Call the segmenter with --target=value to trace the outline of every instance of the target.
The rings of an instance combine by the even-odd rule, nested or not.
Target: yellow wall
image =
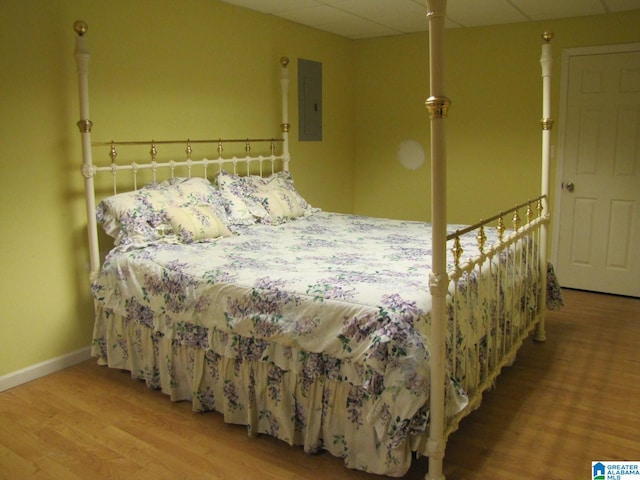
[[[79,135],[75,123],[79,119],[72,24],[79,17],[89,22],[91,110],[94,140],[223,137],[279,135],[279,57],[286,54],[292,59],[290,101],[292,168],[297,187],[311,203],[326,210],[423,219],[429,216],[429,162],[413,173],[396,162],[396,146],[405,139],[417,139],[428,152],[428,119],[423,103],[428,94],[426,34],[353,41],[218,2],[198,0],[112,0],[108,1],[64,0],[3,0],[0,4],[0,202],[2,241],[0,252],[0,376],[88,346],[91,338],[92,312],[87,275],[87,253]],[[639,13],[541,23],[447,31],[447,93],[454,101],[449,121],[450,178],[462,177],[451,190],[450,210],[463,222],[538,191],[539,144],[539,33],[546,28],[555,29],[556,66],[562,47],[638,41]],[[324,142],[297,142],[296,61],[298,57],[323,62]],[[487,181],[495,187],[487,200],[472,201],[471,215],[461,206],[481,194]],[[515,164],[533,180],[514,180],[513,168]],[[556,75],[554,109],[556,113],[559,79]]]
[[[554,59],[552,116],[557,122],[552,136],[557,136],[561,56],[563,48],[640,41],[640,10],[622,14],[446,31],[445,92],[452,104],[446,124],[448,157],[448,214],[451,221],[471,223],[521,201],[537,196],[540,187],[541,85],[539,58],[542,32],[551,29],[556,35],[553,41]],[[355,45],[356,79],[355,84],[356,102],[355,213],[426,220],[430,218],[429,118],[423,103],[428,96],[428,38],[426,33],[387,38],[360,40]],[[427,162],[414,172],[405,168],[397,161],[398,144],[407,139],[419,140],[427,154]]]
[[[352,41],[219,2],[196,0],[111,0],[107,1],[61,0],[52,1],[4,0],[0,4],[0,132],[0,206],[2,222],[2,247],[0,251],[0,376],[89,346],[92,328],[92,311],[87,274],[86,220],[82,192],[80,137],[75,123],[79,120],[77,84],[73,55],[75,36],[71,24],[80,17],[89,23],[91,115],[94,140],[279,136],[280,112],[279,58],[284,55],[291,57],[290,88],[292,152],[296,154],[291,166],[298,188],[311,203],[327,210],[352,211],[353,141]],[[325,130],[323,142],[297,143],[297,66],[298,57],[323,62]]]

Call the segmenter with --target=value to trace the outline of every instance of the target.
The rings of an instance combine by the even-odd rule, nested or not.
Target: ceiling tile
[[[390,15],[385,19],[385,24],[404,33],[410,33],[424,31],[428,30],[428,20],[425,13],[421,15],[408,17],[400,14]]]
[[[402,15],[413,16],[426,15],[427,10],[425,1],[425,6],[421,7],[417,4],[411,1],[404,0],[404,1],[389,2],[388,0],[345,0],[333,5],[335,7],[348,12],[365,18],[376,19],[385,18],[391,15]]]
[[[297,8],[301,8],[313,6],[319,3],[315,0],[223,0],[224,2],[264,13],[272,14],[276,14],[283,11],[291,10]]]
[[[377,23],[381,23],[401,33],[424,31],[428,28],[426,1],[423,6],[411,1],[397,1],[392,3],[387,0],[344,0],[334,6],[357,16],[371,20]]]
[[[350,38],[364,38],[422,31],[428,30],[426,0],[221,0],[227,3],[278,16],[289,20]],[[584,16],[640,9],[640,0],[447,0],[447,18],[445,24],[445,28],[462,27],[470,27]]]
[[[340,35],[355,39],[362,38],[379,37],[391,35],[397,35],[401,33],[396,30],[377,23],[353,16],[348,16],[342,21],[323,25],[321,29]]]
[[[609,12],[616,12],[629,10],[640,9],[640,0],[605,0],[606,6]]]
[[[527,15],[532,20],[544,20],[556,18],[571,17],[602,14],[607,13],[600,0],[564,0],[560,1],[556,0],[512,0],[513,4]]]
[[[284,18],[299,23],[315,27],[333,23],[344,23],[349,21],[352,17],[352,15],[326,5],[318,5],[306,8],[299,8],[282,12],[278,15]]]
[[[514,23],[526,21],[529,19],[516,8],[508,2],[504,0],[482,0],[482,2],[475,0],[449,0],[447,3],[447,17],[454,22],[466,27],[490,25],[501,23]]]

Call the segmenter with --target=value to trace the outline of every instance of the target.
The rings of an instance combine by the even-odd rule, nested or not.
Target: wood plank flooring
[[[341,460],[325,454],[312,455],[268,437],[249,438],[244,427],[225,424],[218,413],[194,414],[188,402],[172,403],[165,395],[129,378],[129,374],[97,366],[93,360],[0,393],[0,479],[14,480],[31,479],[228,479],[259,480],[376,479],[380,477],[346,469]],[[515,364],[504,371],[493,390],[486,394],[481,408],[462,421],[461,428],[450,437],[445,456],[445,473],[448,480],[505,479],[540,479],[573,480],[590,478],[591,460],[640,460],[640,300],[575,291],[564,291],[566,308],[548,314],[546,343],[526,342]],[[426,459],[418,459],[405,479],[423,479],[427,469]]]

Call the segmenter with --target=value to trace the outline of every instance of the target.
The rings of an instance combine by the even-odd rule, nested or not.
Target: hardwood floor
[[[12,480],[33,479],[258,479],[262,480],[373,479],[381,477],[345,469],[341,460],[325,454],[312,456],[269,437],[248,438],[245,427],[224,424],[219,413],[195,414],[188,403],[171,403],[165,395],[129,378],[129,374],[97,366],[92,360],[13,389],[0,393],[0,478]],[[486,394],[481,408],[462,421],[461,428],[450,437],[445,456],[445,473],[448,480],[503,479],[545,479],[568,480],[591,478],[591,460],[640,460],[640,300],[575,291],[564,291],[566,308],[548,314],[546,343],[526,342],[515,364],[504,371],[493,390]],[[423,479],[427,468],[425,459],[418,459],[405,479]]]

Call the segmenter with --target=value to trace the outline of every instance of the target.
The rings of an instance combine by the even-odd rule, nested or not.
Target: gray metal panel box
[[[322,63],[315,61],[302,59],[298,59],[298,103],[299,125],[299,141],[322,141]]]

